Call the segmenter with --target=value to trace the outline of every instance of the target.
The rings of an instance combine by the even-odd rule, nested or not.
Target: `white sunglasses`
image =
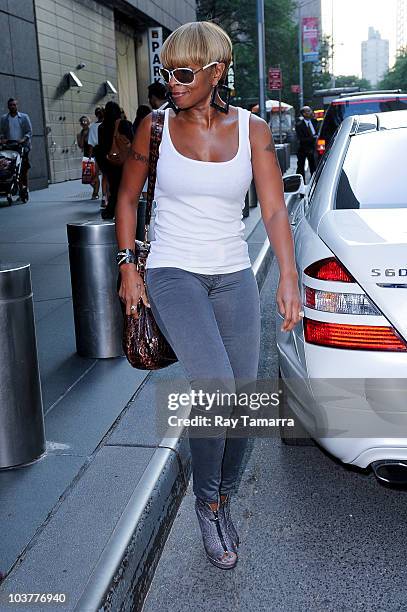
[[[190,68],[176,68],[172,70],[169,70],[163,67],[159,69],[160,74],[164,81],[168,84],[173,76],[177,83],[184,85],[193,83],[195,79],[195,75],[200,71],[219,63],[218,61],[214,61],[194,71]]]

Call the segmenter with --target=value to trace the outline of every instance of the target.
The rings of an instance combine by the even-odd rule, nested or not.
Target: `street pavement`
[[[7,575],[0,587],[0,611],[14,609],[16,605],[6,606],[1,592],[67,592],[69,602],[63,609],[72,610],[87,582],[157,450],[165,452],[151,424],[155,416],[155,385],[183,375],[177,366],[153,373],[131,370],[124,357],[102,360],[80,358],[76,353],[66,233],[66,223],[99,218],[98,202],[89,201],[89,189],[76,180],[33,193],[30,204],[0,208],[0,260],[31,263],[38,348],[46,423],[47,455],[29,467],[0,472],[0,572]],[[214,568],[205,557],[193,507],[191,486],[184,498],[157,569],[143,612],[181,612],[185,610],[236,610],[350,612],[401,612],[407,609],[405,556],[406,546],[406,515],[405,492],[381,487],[372,474],[345,468],[316,446],[285,447],[277,437],[252,441],[234,512],[242,539],[239,564],[231,573]],[[274,335],[274,320],[277,271],[275,261],[261,292],[262,312],[262,346],[259,378],[272,379],[278,374]],[[265,231],[256,206],[245,223],[251,261],[255,260],[265,240]],[[62,605],[20,606],[24,612],[62,609]]]
[[[45,418],[47,454],[32,465],[0,472],[0,611],[15,608],[14,604],[6,607],[6,594],[10,592],[66,592],[68,601],[64,609],[73,609],[135,491],[154,456],[169,452],[153,427],[157,410],[155,392],[158,381],[168,383],[171,378],[186,380],[178,364],[156,372],[133,370],[123,356],[113,359],[86,359],[76,354],[66,228],[66,224],[100,219],[98,202],[90,200],[91,189],[76,181],[51,186],[46,190],[33,192],[29,203],[0,207],[0,262],[31,263],[35,319]],[[258,205],[244,221],[251,261],[254,262],[262,247],[266,236]],[[36,611],[61,609],[48,604],[42,607],[36,604]],[[18,609],[31,612],[33,607],[20,604]]]
[[[230,571],[219,570],[210,564],[205,555],[194,509],[194,498],[190,486],[181,506],[157,568],[142,612],[187,612],[191,611],[254,612],[403,612],[407,609],[406,528],[407,511],[405,491],[387,489],[380,485],[372,474],[346,468],[310,442],[308,446],[284,446],[278,437],[253,439],[246,457],[247,464],[235,502],[234,515],[241,538],[240,557],[236,568]],[[259,379],[271,379],[277,376],[278,369],[274,327],[275,321],[275,293],[279,276],[275,259],[261,292],[262,328]]]

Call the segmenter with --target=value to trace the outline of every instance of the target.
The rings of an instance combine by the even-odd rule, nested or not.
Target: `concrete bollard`
[[[137,212],[137,216],[136,239],[144,242],[145,223],[146,215],[146,208],[147,202],[145,198],[140,198],[138,205]],[[153,216],[153,210],[152,212],[152,218]]]
[[[122,343],[123,325],[123,317],[117,292],[118,267],[115,258],[118,250],[114,222],[88,221],[88,222],[68,224],[67,228],[73,304],[75,325],[76,345],[78,354],[85,357],[100,358],[111,358],[123,355]]]
[[[1,263],[0,268],[0,449],[0,469],[27,465],[39,459],[46,451],[42,397],[38,362],[31,281],[30,264],[13,264]]]
[[[258,204],[257,191],[256,193],[255,183],[253,179],[252,181],[249,190],[249,207],[252,208],[256,207]]]
[[[291,164],[291,160],[290,153],[291,148],[289,143],[284,143],[285,151],[285,161],[286,171],[288,170]]]
[[[249,197],[250,192],[249,190],[246,194],[245,199],[245,204],[242,210],[242,218],[246,218],[249,216],[250,212]]]
[[[282,175],[283,174],[285,173],[287,169],[286,164],[286,160],[285,145],[283,144],[276,144],[275,146],[278,159]]]

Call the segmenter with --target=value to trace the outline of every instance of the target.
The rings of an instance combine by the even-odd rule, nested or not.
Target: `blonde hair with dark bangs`
[[[221,80],[226,76],[230,64],[232,60],[232,43],[227,33],[219,26],[211,22],[204,21],[183,24],[170,34],[163,44],[160,56],[161,62],[163,66],[170,69],[178,67],[187,67],[190,63],[203,66],[214,61],[223,62],[225,65],[225,69],[222,75]]]

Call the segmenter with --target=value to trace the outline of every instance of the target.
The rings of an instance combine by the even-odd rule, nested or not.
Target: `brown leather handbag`
[[[141,298],[137,306],[138,318],[125,314],[125,305],[121,302],[124,319],[123,344],[123,349],[130,364],[135,368],[143,370],[154,370],[166,367],[177,361],[177,357],[158,326],[150,308],[145,306]],[[152,122],[150,144],[148,185],[144,235],[144,241],[135,240],[135,252],[137,259],[136,266],[145,286],[145,266],[150,247],[148,240],[148,235],[156,178],[156,170],[165,115],[163,111],[155,110],[152,114]],[[121,277],[119,271],[118,291],[120,287]]]
[[[122,166],[126,160],[129,154],[131,146],[131,141],[124,135],[119,133],[119,126],[122,119],[117,119],[115,123],[115,127],[113,136],[112,145],[110,150],[106,157],[107,160],[114,165]]]

